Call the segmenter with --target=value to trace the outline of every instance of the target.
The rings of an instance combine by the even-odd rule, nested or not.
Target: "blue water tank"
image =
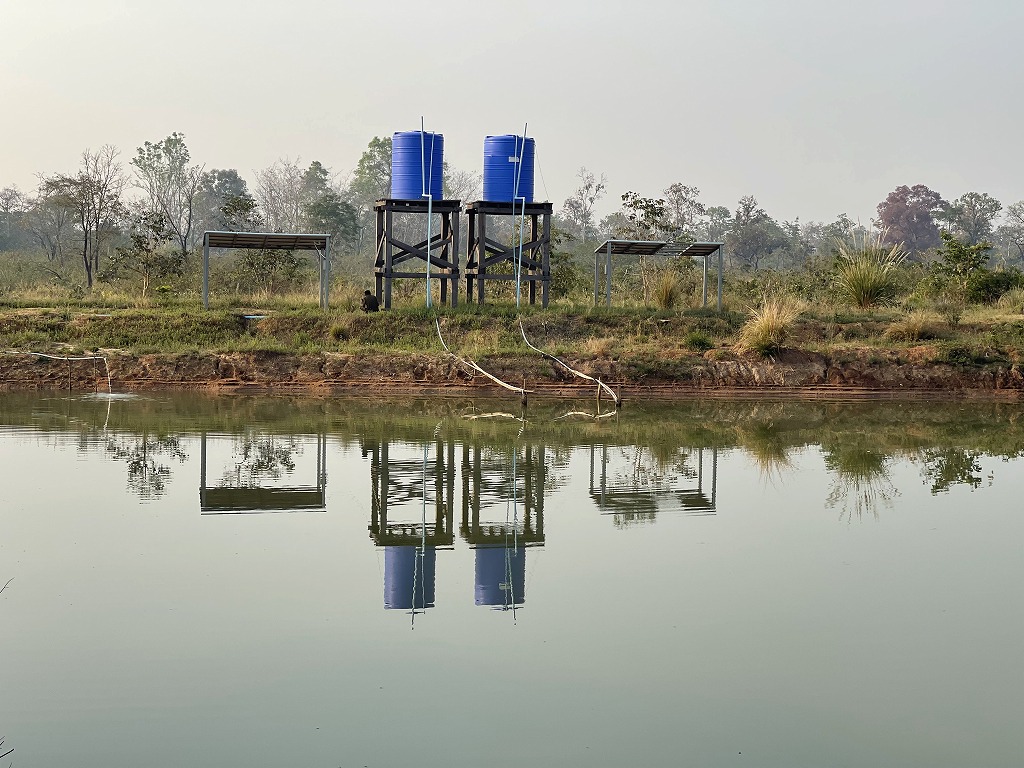
[[[417,546],[387,546],[385,550],[384,589],[384,604],[387,609],[421,609],[435,606],[436,549],[428,547],[420,558]]]
[[[411,200],[421,200],[425,191],[431,194],[436,201],[443,198],[443,135],[429,132],[411,131],[394,133],[392,140],[392,184],[391,195],[392,199]]]
[[[497,202],[511,202],[515,198],[525,198],[526,202],[533,202],[534,190],[535,142],[533,138],[526,138],[516,135],[504,135],[500,136],[486,136],[484,143],[483,194],[484,201]]]
[[[484,547],[475,549],[475,605],[509,607],[523,604],[525,600],[525,548]]]

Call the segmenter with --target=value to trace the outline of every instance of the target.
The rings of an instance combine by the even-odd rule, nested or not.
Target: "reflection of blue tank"
[[[523,604],[525,599],[525,548],[482,547],[475,549],[475,604],[506,607]]]
[[[435,595],[436,549],[427,547],[421,559],[415,546],[387,546],[385,550],[384,603],[386,609],[420,609],[434,606]]]

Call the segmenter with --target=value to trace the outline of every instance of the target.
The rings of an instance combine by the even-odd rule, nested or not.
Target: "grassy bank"
[[[531,341],[551,353],[581,359],[649,361],[652,365],[690,358],[721,359],[770,359],[791,350],[836,356],[884,353],[914,362],[971,365],[1020,363],[1024,357],[1024,315],[996,306],[969,308],[955,319],[891,308],[829,311],[804,307],[792,318],[778,342],[760,350],[744,343],[745,324],[749,332],[750,313],[694,309],[671,311],[636,308],[553,307],[547,310],[496,305],[447,308],[400,307],[391,311],[367,314],[342,308],[324,312],[283,301],[260,306],[203,308],[185,303],[154,304],[149,306],[99,305],[83,302],[41,307],[0,306],[0,348],[15,350],[72,354],[112,348],[135,354],[198,352],[274,352],[304,355],[335,353],[443,354],[434,323],[436,319],[453,351],[476,358],[528,354],[519,330],[520,321]]]

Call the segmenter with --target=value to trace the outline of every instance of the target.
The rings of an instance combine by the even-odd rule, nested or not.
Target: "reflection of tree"
[[[169,463],[164,460],[176,460],[182,464],[188,457],[181,447],[181,439],[177,436],[171,435],[154,437],[144,434],[140,436],[112,435],[106,439],[106,448],[115,460],[126,462],[128,471],[127,486],[143,499],[150,499],[162,496],[171,473]]]
[[[302,452],[302,447],[295,438],[270,435],[244,434],[237,439],[234,451],[234,468],[225,472],[222,478],[223,483],[239,487],[259,485],[260,480],[278,480],[285,474],[291,474],[295,468],[294,455]]]
[[[973,489],[980,486],[982,479],[979,474],[982,468],[978,460],[982,453],[957,448],[924,449],[919,456],[923,464],[922,471],[926,483],[931,483],[931,494],[947,492],[952,485],[961,484],[969,485]]]
[[[862,517],[865,512],[869,512],[877,518],[879,506],[891,507],[893,498],[900,494],[892,484],[889,473],[890,457],[878,452],[857,446],[843,445],[825,451],[825,466],[835,474],[826,504],[829,509],[840,507],[840,518]]]

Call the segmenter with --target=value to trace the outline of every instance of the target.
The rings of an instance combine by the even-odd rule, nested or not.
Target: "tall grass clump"
[[[802,309],[800,302],[788,296],[774,296],[764,295],[758,307],[750,307],[751,317],[740,330],[737,347],[742,352],[754,351],[766,356],[781,349]]]
[[[997,306],[1002,309],[1008,310],[1016,314],[1020,314],[1024,313],[1024,288],[1017,287],[1011,289],[998,298]]]
[[[883,339],[891,341],[903,341],[910,342],[943,338],[943,330],[940,325],[938,316],[933,313],[919,310],[893,322],[882,334]]]
[[[889,246],[884,243],[884,232],[867,233],[855,232],[848,237],[836,239],[834,245],[837,257],[835,279],[835,288],[841,299],[861,308],[870,308],[892,303],[896,298],[898,287],[898,270],[905,260],[907,255],[902,243]]]
[[[679,278],[673,271],[664,270],[655,285],[654,296],[655,302],[657,307],[664,310],[669,310],[673,309],[681,297],[683,287],[682,282]]]

